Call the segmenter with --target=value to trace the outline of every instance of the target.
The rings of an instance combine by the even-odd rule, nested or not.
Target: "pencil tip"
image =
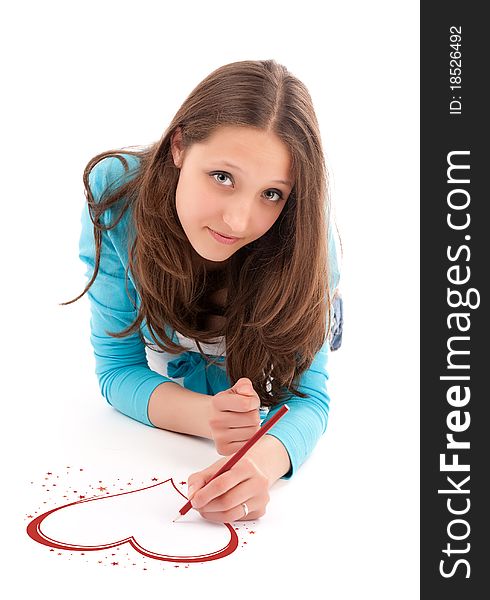
[[[179,516],[178,514],[173,520],[173,522],[175,522],[182,516],[179,512]]]

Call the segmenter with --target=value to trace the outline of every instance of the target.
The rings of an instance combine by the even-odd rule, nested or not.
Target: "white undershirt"
[[[151,348],[145,347],[149,367],[154,371],[168,377],[167,365],[169,361],[175,359],[177,355],[173,355],[166,352],[157,352]],[[214,357],[219,356],[223,350],[223,356],[226,356],[226,348],[224,335],[213,339],[217,342],[208,344],[202,343],[200,344],[205,355],[210,355]],[[180,343],[190,351],[199,352],[195,340],[184,336],[175,330],[175,335]],[[269,409],[266,407],[260,407],[260,413],[261,421],[267,414]],[[183,386],[184,378],[175,378],[173,380]],[[226,371],[224,363],[220,363],[216,366]],[[151,341],[146,338],[145,339],[148,343]],[[157,348],[154,344],[150,344]]]
[[[211,343],[199,343],[205,355],[220,356],[218,355],[226,356],[226,351],[225,336],[219,336],[211,339],[216,340]],[[178,339],[179,343],[185,347],[190,351],[199,352],[196,341],[193,339],[186,337],[179,333],[180,332],[175,331],[175,334]]]
[[[167,365],[169,361],[174,359],[179,355],[174,355],[167,352],[162,352],[160,348],[153,343],[152,341],[145,337],[145,340],[148,345],[145,348],[149,368],[154,371],[164,376],[168,377]],[[214,357],[222,356],[226,356],[225,336],[219,336],[213,339],[215,343],[200,343],[202,349],[204,354]],[[200,353],[195,340],[184,336],[175,330],[178,343],[184,347],[188,351]],[[225,369],[224,363],[218,365],[220,368]],[[180,382],[179,378],[174,381]]]

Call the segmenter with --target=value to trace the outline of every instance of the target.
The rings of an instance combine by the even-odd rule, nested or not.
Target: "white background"
[[[339,599],[371,598],[409,600],[419,597],[419,2],[400,1],[204,2],[109,1],[61,2],[47,1],[11,4],[2,18],[0,41],[3,59],[2,134],[2,226],[4,349],[2,446],[5,463],[2,494],[8,536],[3,546],[4,586],[14,585],[19,597],[32,593],[44,598],[131,597],[136,594],[177,594],[186,598],[248,598],[256,594],[289,598],[301,594]],[[270,58],[285,64],[310,90],[321,126],[326,157],[332,176],[333,201],[344,249],[341,284],[345,314],[343,345],[330,359],[331,411],[328,430],[294,479],[275,483],[265,517],[259,520],[253,544],[225,560],[160,572],[98,568],[94,561],[46,559],[46,550],[25,535],[27,511],[38,506],[39,489],[29,483],[65,463],[83,466],[97,479],[99,472],[148,477],[155,472],[184,478],[219,458],[205,440],[146,427],[114,411],[99,394],[89,336],[89,308],[87,296],[67,307],[58,306],[83,291],[85,269],[77,255],[83,202],[82,171],[90,158],[101,151],[156,142],[191,89],[216,67],[236,60]]]

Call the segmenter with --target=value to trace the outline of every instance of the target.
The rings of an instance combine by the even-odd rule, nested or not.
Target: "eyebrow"
[[[243,170],[238,166],[231,163],[227,161],[219,161],[226,166],[233,168],[243,173]],[[292,186],[293,184],[291,181],[287,180],[277,179],[279,180],[271,180],[272,182],[277,183],[281,183],[285,185],[289,185]]]

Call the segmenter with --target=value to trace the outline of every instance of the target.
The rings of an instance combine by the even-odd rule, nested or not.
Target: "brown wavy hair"
[[[100,201],[95,202],[89,184],[89,173],[105,157],[116,156],[128,172],[128,163],[119,149],[103,152],[93,157],[84,168],[83,181],[95,238],[96,262],[92,278],[79,296],[62,304],[67,305],[81,298],[94,282],[99,268],[102,232],[116,226],[128,208],[132,209],[133,241],[128,240],[129,265],[141,302],[137,317],[130,326],[120,332],[106,332],[119,339],[136,332],[147,346],[140,329],[143,318],[161,351],[177,355],[186,349],[166,336],[164,324],[195,340],[202,355],[209,362],[200,345],[222,335],[226,338],[226,369],[231,382],[245,376],[251,380],[263,406],[273,406],[293,394],[303,398],[309,397],[297,389],[300,375],[307,370],[331,331],[331,296],[329,286],[328,225],[331,214],[327,172],[318,124],[310,95],[305,85],[275,60],[245,60],[224,65],[210,73],[189,95],[158,142],[138,150],[123,149],[122,153],[138,156],[140,163],[136,176],[114,189],[105,190]],[[175,194],[179,173],[171,154],[171,138],[177,127],[181,129],[184,150],[197,142],[204,142],[218,127],[227,125],[251,127],[276,134],[290,150],[294,186],[278,219],[264,235],[235,251],[222,271],[213,272],[192,260],[192,248],[180,223],[175,207]],[[227,323],[221,328],[202,332],[202,318],[210,311],[205,297],[225,284],[228,293],[224,314]],[[120,215],[107,227],[99,221],[103,213],[120,202]]]

